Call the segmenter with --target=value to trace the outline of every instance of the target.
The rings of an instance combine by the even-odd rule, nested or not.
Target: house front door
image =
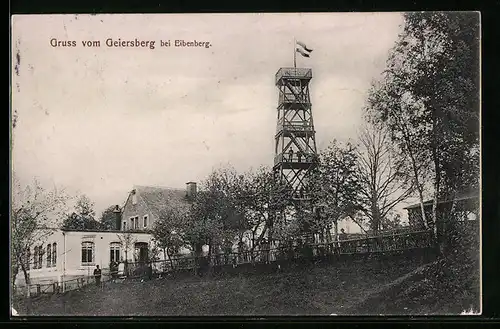
[[[136,250],[137,260],[139,263],[143,263],[148,261],[148,244],[146,243],[136,243],[135,248]]]

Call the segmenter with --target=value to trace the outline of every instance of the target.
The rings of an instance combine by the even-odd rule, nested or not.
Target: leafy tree
[[[477,188],[478,182],[479,158],[479,21],[477,13],[432,13],[408,13],[404,15],[405,23],[404,29],[389,57],[383,80],[373,87],[369,102],[369,111],[374,119],[383,123],[393,133],[391,137],[399,149],[401,156],[400,160],[412,168],[413,178],[420,197],[423,224],[433,228],[436,237],[438,237],[437,212],[438,199],[451,198],[464,189]],[[427,181],[431,185],[433,200],[432,218],[426,218],[423,208],[423,191]]]
[[[207,244],[210,247],[214,238],[219,235],[220,223],[214,215],[216,211],[216,203],[212,195],[203,191],[198,191],[190,208],[188,215],[184,233],[184,238],[192,249],[196,257],[202,256],[202,247]]]
[[[95,220],[94,217],[95,217],[94,204],[86,195],[81,195],[78,199],[75,206],[75,211],[66,217],[63,223],[62,227],[63,229],[78,230],[98,230],[102,228],[101,223]]]
[[[226,244],[231,243],[235,236],[236,222],[235,215],[236,213],[234,205],[229,189],[230,180],[234,178],[234,173],[231,168],[221,168],[212,172],[206,180],[202,184],[202,190],[198,192],[193,202],[190,210],[189,223],[186,228],[185,236],[195,250],[195,254],[199,256],[201,253],[203,245],[208,245],[209,249],[209,256],[215,250]]]
[[[241,203],[244,210],[244,224],[240,226],[242,230],[250,231],[251,239],[251,251],[261,244],[267,236],[268,240],[272,242],[276,240],[286,240],[293,234],[292,231],[285,229],[288,225],[283,220],[283,216],[281,216],[286,208],[291,205],[291,190],[277,182],[274,179],[272,171],[264,167],[260,167],[255,170],[250,170],[243,175],[242,191],[240,197]]]
[[[383,127],[379,127],[368,124],[363,127],[359,135],[360,146],[357,150],[358,157],[357,176],[359,184],[358,206],[363,215],[367,217],[373,234],[377,234],[383,222],[386,221],[388,215],[399,203],[407,198],[413,191],[413,184],[408,184],[408,177],[402,169],[402,164],[393,160],[394,154],[391,145],[389,135]]]
[[[309,183],[310,194],[316,211],[305,218],[308,222],[308,226],[315,231],[325,232],[329,240],[330,236],[331,225],[334,225],[335,238],[337,238],[338,232],[338,222],[344,218],[352,216],[358,211],[357,204],[360,187],[356,171],[357,167],[357,155],[355,147],[349,142],[343,144],[333,140],[326,150],[322,151],[319,158],[319,164],[312,174]]]
[[[57,219],[64,211],[69,197],[65,192],[56,188],[49,190],[42,188],[38,181],[34,180],[32,184],[24,186],[20,183],[15,174],[13,174],[12,183],[12,197],[10,223],[11,232],[10,247],[11,257],[12,279],[14,284],[19,269],[22,270],[26,284],[30,284],[29,270],[31,258],[31,252],[35,246],[43,245],[46,238],[50,235],[57,224]]]
[[[115,211],[117,206],[116,205],[112,205],[105,209],[102,213],[99,220],[100,224],[100,227],[104,230],[112,230],[116,229],[116,215]]]
[[[163,250],[165,261],[167,258],[170,262],[172,270],[174,266],[172,256],[179,253],[180,250],[185,244],[183,237],[183,233],[185,230],[187,223],[188,213],[183,208],[175,207],[169,205],[161,209],[159,217],[155,223],[152,232],[154,238],[157,246]]]
[[[387,216],[383,218],[380,224],[382,229],[387,230],[394,230],[402,228],[403,226],[401,222],[401,215],[397,213],[391,212],[387,215]]]

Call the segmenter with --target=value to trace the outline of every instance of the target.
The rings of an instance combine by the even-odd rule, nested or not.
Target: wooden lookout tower
[[[301,202],[306,202],[310,199],[308,194],[307,179],[308,175],[316,165],[318,160],[312,111],[309,88],[309,84],[312,77],[312,70],[307,68],[280,68],[275,76],[275,83],[279,90],[279,98],[277,110],[277,127],[275,137],[275,146],[273,172],[275,181],[287,186],[291,190],[294,203]]]

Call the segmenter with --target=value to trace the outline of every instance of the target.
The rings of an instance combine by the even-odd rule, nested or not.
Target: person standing
[[[347,240],[347,235],[343,227],[341,230],[340,236],[340,240],[343,241],[343,240]]]
[[[100,270],[99,265],[96,265],[96,270],[95,268],[94,273],[95,281],[97,286],[100,287],[101,283],[101,268]]]

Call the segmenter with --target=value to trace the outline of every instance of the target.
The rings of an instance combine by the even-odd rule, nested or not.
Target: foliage
[[[246,210],[245,215],[246,224],[244,228],[250,229],[251,233],[252,243],[251,250],[253,250],[262,243],[267,235],[269,240],[288,240],[290,235],[294,234],[295,231],[290,224],[283,221],[283,214],[287,208],[293,205],[291,201],[291,189],[275,181],[271,170],[265,167],[260,167],[255,170],[250,170],[244,174],[245,179],[244,184],[244,205]]]
[[[167,206],[161,209],[158,220],[156,221],[152,230],[152,233],[158,247],[163,249],[164,253],[169,259],[173,256],[179,253],[180,249],[185,245],[182,234],[186,227],[188,215],[183,209],[170,206]]]
[[[116,229],[116,215],[115,211],[117,206],[115,205],[111,205],[103,211],[100,217],[99,224],[100,222],[100,228],[104,230],[112,230]]]
[[[240,175],[233,167],[222,167],[215,169],[202,184],[202,191],[198,192],[190,210],[190,224],[186,230],[185,237],[199,252],[202,244],[209,245],[209,251],[222,248],[227,251],[232,250],[233,244],[237,242],[239,246],[243,248],[243,239],[246,233],[251,231],[253,244],[252,249],[261,242],[268,228],[268,213],[270,205],[272,175],[265,168],[259,168],[256,172],[250,171]]]
[[[310,215],[308,225],[313,230],[327,230],[328,233],[333,223],[336,231],[339,221],[355,214],[358,210],[357,202],[360,189],[360,184],[356,173],[357,159],[357,155],[355,147],[349,142],[343,144],[333,140],[326,150],[320,153],[320,160],[319,164],[312,174],[309,184],[313,205],[317,209],[315,213]]]
[[[100,222],[95,220],[94,202],[93,202],[85,195],[81,195],[78,199],[75,206],[75,211],[66,217],[63,223],[62,228],[72,230],[95,230],[102,229],[102,226]]]
[[[479,22],[477,13],[405,13],[405,27],[389,57],[382,81],[373,86],[369,99],[368,111],[372,120],[382,123],[392,132],[391,136],[401,156],[397,159],[409,168],[422,203],[424,187],[431,185],[434,197],[432,219],[421,217],[436,229],[437,211],[437,200],[443,198],[452,198],[460,191],[477,188],[479,167]]]

